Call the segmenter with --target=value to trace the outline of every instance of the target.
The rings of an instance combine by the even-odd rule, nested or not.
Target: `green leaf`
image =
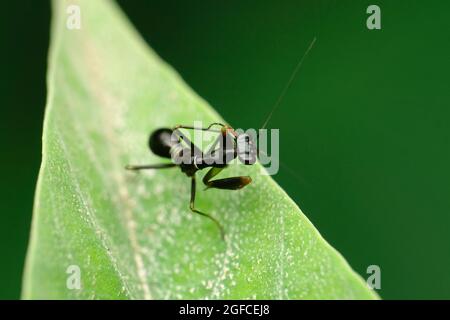
[[[124,171],[126,163],[160,163],[161,159],[147,150],[148,135],[153,129],[181,124],[192,124],[196,119],[208,123],[222,120],[219,115],[189,88],[176,73],[151,51],[129,23],[116,5],[108,1],[81,0],[76,2],[81,8],[81,30],[71,30],[66,27],[68,1],[55,0],[48,78],[48,94],[43,137],[43,158],[36,192],[32,230],[24,277],[23,298],[89,299],[94,298],[121,299],[212,298],[321,299],[369,299],[378,297],[321,236],[296,205],[270,177],[261,174],[261,166],[232,166],[221,175],[250,175],[254,182],[240,191],[198,190],[197,206],[219,219],[226,231],[226,240],[222,240],[216,226],[207,219],[189,211],[190,181],[178,168],[137,173]],[[69,285],[77,274],[70,273],[70,265],[80,268],[81,289]]]

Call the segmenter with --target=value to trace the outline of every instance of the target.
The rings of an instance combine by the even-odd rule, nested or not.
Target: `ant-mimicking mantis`
[[[217,219],[210,215],[195,208],[196,188],[196,175],[197,171],[210,168],[202,180],[207,188],[212,188],[232,190],[238,190],[250,184],[252,180],[250,176],[241,176],[218,179],[212,179],[217,175],[232,161],[238,157],[246,165],[253,165],[256,161],[256,152],[253,143],[248,135],[244,134],[239,134],[230,126],[220,123],[213,123],[204,128],[182,125],[177,125],[173,129],[165,128],[161,128],[152,132],[149,139],[149,148],[155,154],[164,158],[172,159],[172,163],[168,163],[145,165],[128,165],[124,168],[128,170],[162,169],[167,168],[180,167],[181,171],[191,178],[191,187],[190,210],[195,213],[211,219],[219,228],[223,240],[225,233],[223,227]],[[204,153],[188,139],[185,135],[181,133],[180,129],[208,131],[221,133],[207,152]],[[274,112],[280,104],[293,81],[304,60],[315,43],[316,39],[315,37],[301,58],[284,88],[273,107],[262,127],[263,130],[268,123]],[[181,146],[182,140],[189,146]],[[212,128],[217,126],[221,128],[219,130]],[[244,142],[244,147],[243,149],[240,142]],[[220,147],[215,149],[218,142]]]

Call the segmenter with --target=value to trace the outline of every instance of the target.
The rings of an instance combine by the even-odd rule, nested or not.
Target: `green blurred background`
[[[290,1],[146,1],[120,0],[120,5],[150,45],[183,76],[185,80],[235,127],[245,128],[261,126],[294,67],[314,36],[317,42],[281,106],[274,115],[268,127],[280,129],[281,160],[285,165],[275,178],[296,202],[329,242],[343,254],[355,270],[365,277],[367,265],[375,264],[381,266],[382,280],[380,295],[386,299],[450,298],[450,79],[450,2],[409,0],[385,1],[328,0]],[[6,2],[1,11],[2,68],[1,87],[2,110],[0,123],[2,144],[0,200],[0,298],[19,298],[22,270],[28,238],[34,189],[40,162],[40,140],[46,92],[45,84],[47,52],[49,40],[50,5],[47,1],[23,0]],[[382,13],[382,30],[368,30],[366,8],[371,4],[380,5]]]

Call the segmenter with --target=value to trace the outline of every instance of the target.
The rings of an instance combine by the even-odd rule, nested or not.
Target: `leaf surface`
[[[250,175],[254,183],[236,192],[198,188],[197,207],[215,216],[225,228],[226,240],[222,240],[216,226],[208,220],[189,211],[190,181],[178,168],[137,173],[124,171],[125,164],[162,163],[161,159],[149,152],[147,147],[148,133],[158,128],[201,121],[206,124],[223,120],[208,104],[194,93],[177,74],[150,50],[115,4],[109,1],[76,0],[81,10],[81,30],[71,30],[66,27],[68,1],[53,1],[54,13],[48,75],[48,98],[44,123],[42,163],[36,191],[33,222],[23,284],[23,298],[88,299],[217,299],[221,298],[308,299],[369,299],[377,297],[334,249],[321,236],[296,205],[270,177],[261,174],[261,165],[248,166],[236,165],[222,172],[223,176]],[[81,289],[74,288],[70,266],[80,267]]]

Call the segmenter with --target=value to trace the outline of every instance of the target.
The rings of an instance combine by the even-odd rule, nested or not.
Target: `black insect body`
[[[172,129],[164,128],[156,130],[151,134],[149,141],[149,146],[152,152],[157,155],[162,157],[172,159],[172,163],[157,164],[151,165],[128,165],[125,169],[134,170],[171,168],[178,166],[187,176],[191,178],[191,190],[190,209],[194,212],[203,216],[207,217],[216,223],[221,232],[222,238],[224,238],[224,230],[218,220],[208,214],[200,211],[195,207],[196,185],[196,172],[203,169],[209,168],[209,170],[203,178],[203,182],[207,188],[212,188],[234,190],[238,190],[250,184],[252,180],[249,176],[241,176],[218,179],[214,179],[221,171],[227,167],[230,162],[237,158],[243,163],[247,165],[255,164],[257,151],[254,143],[250,136],[246,134],[238,134],[232,127],[219,123],[214,123],[204,128],[179,125]],[[220,133],[217,139],[213,144],[208,151],[204,153],[181,132],[180,129],[197,130],[207,131]],[[267,125],[274,112],[280,104],[293,81],[305,58],[314,45],[316,39],[315,37],[296,66],[292,74],[280,95],[275,103],[262,127],[263,130]],[[213,129],[213,127],[220,127],[220,129]]]
[[[254,147],[253,141],[247,134],[239,134],[232,128],[226,125],[218,123],[214,123],[205,128],[200,128],[188,126],[177,126],[173,129],[165,128],[157,129],[150,135],[149,142],[149,148],[155,154],[161,157],[171,159],[171,163],[156,164],[148,165],[127,165],[126,169],[131,170],[158,169],[178,167],[191,179],[191,190],[190,209],[194,212],[203,216],[207,217],[216,223],[220,230],[223,238],[224,232],[223,228],[217,219],[206,213],[202,212],[195,207],[196,185],[196,175],[197,171],[209,168],[209,170],[202,180],[207,189],[212,188],[232,190],[238,190],[250,184],[252,180],[249,176],[241,176],[218,179],[213,178],[228,166],[230,162],[237,158],[243,163],[250,166],[256,162],[256,150]],[[181,129],[200,130],[220,133],[217,138],[208,151],[204,153],[179,130]],[[219,126],[221,130],[211,129],[215,126]]]

